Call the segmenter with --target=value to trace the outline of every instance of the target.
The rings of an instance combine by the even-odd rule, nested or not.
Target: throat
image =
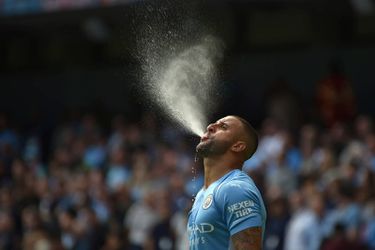
[[[226,174],[233,170],[232,168],[227,165],[223,164],[217,162],[217,164],[212,164],[212,162],[209,162],[208,159],[204,159],[204,188],[206,189],[213,183],[219,179]]]

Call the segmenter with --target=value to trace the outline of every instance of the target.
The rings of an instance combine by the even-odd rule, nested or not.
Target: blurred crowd
[[[367,115],[359,115],[356,106],[356,97],[351,82],[337,61],[332,61],[328,74],[317,83],[314,104],[303,108],[299,95],[283,80],[276,81],[268,95],[267,116],[260,129],[260,141],[258,149],[254,156],[244,163],[243,168],[260,186],[267,204],[268,214],[264,249],[269,250],[317,250],[375,249],[375,132],[372,117]],[[308,119],[301,119],[309,109],[313,107],[312,114]]]
[[[145,115],[139,123],[128,122],[120,115],[113,118],[111,128],[105,130],[98,122],[94,115],[86,114],[77,118],[67,119],[54,129],[51,138],[49,156],[43,162],[43,142],[37,134],[22,135],[8,126],[8,121],[5,115],[0,115],[0,249],[154,249],[183,249],[186,245],[186,215],[191,206],[193,195],[202,183],[202,178],[195,169],[194,148],[187,144],[195,140],[178,129],[168,126],[160,127],[152,115]]]
[[[48,250],[57,249],[94,250],[139,249],[152,250],[187,249],[186,221],[194,196],[203,184],[201,161],[195,159],[195,146],[199,139],[187,133],[176,125],[161,120],[156,114],[144,113],[134,122],[121,115],[114,115],[105,126],[97,114],[85,113],[69,116],[51,127],[47,137],[42,124],[26,125],[27,129],[21,129],[4,114],[0,114],[0,249],[24,249]],[[263,195],[268,213],[264,242],[264,250],[304,250],[375,249],[375,132],[372,116],[356,115],[354,99],[346,79],[334,72],[318,85],[320,117],[312,122],[298,120],[299,114],[297,102],[285,86],[272,91],[269,98],[271,104],[266,117],[259,126],[259,146],[254,156],[245,162],[243,168],[255,181]]]
[[[203,183],[201,167],[195,160],[194,148],[198,140],[172,125],[161,125],[152,114],[144,115],[140,122],[128,122],[120,115],[113,117],[110,128],[104,130],[94,115],[86,114],[74,119],[67,119],[54,128],[50,141],[48,158],[43,158],[43,142],[37,134],[22,134],[9,126],[5,115],[0,116],[0,249],[163,249],[187,249],[186,218],[194,195]],[[350,123],[337,123],[329,128],[322,128],[312,123],[303,124],[297,131],[287,130],[272,118],[265,119],[259,129],[260,141],[256,154],[244,164],[243,168],[255,181],[260,188],[267,205],[268,215],[264,249],[313,249],[375,249],[375,133],[371,117],[361,115]]]
[[[322,129],[313,124],[305,124],[297,131],[292,132],[282,129],[272,120],[265,120],[262,127],[260,144],[255,156],[245,163],[244,168],[257,182],[260,186],[266,200],[268,211],[265,245],[265,249],[285,249],[290,250],[313,249],[333,250],[346,249],[375,249],[375,135],[371,118],[366,116],[358,116],[352,124],[338,123],[328,129]]]

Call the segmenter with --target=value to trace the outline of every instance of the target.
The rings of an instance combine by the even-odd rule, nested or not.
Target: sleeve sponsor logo
[[[242,217],[249,215],[252,211],[252,207],[254,206],[254,202],[251,200],[245,200],[231,205],[227,207],[228,212],[232,214],[234,214],[236,219]]]

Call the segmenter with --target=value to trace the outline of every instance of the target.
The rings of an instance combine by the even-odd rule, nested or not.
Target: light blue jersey
[[[264,234],[266,215],[265,207],[259,191],[250,177],[245,173],[240,170],[233,170],[222,177],[213,183],[206,189],[201,189],[198,193],[192,208],[189,214],[188,223],[189,244],[191,250],[213,250],[230,249],[230,237],[235,234],[245,229],[253,227],[262,227],[263,233]]]

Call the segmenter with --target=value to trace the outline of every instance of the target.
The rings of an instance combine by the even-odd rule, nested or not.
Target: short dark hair
[[[240,121],[244,129],[246,140],[247,147],[244,154],[245,160],[250,158],[255,152],[258,146],[258,134],[251,124],[248,121],[241,117],[235,115],[232,117],[234,117]]]

